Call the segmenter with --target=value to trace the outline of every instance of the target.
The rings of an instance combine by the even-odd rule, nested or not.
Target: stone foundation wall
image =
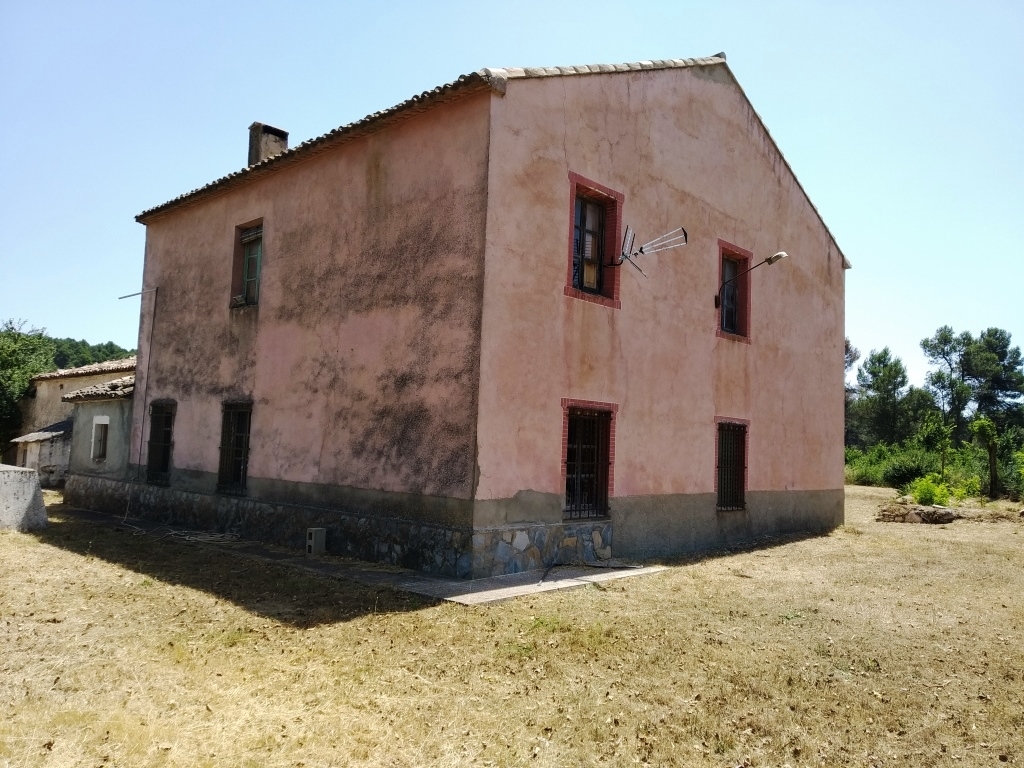
[[[72,506],[198,530],[236,533],[241,537],[304,550],[307,527],[327,528],[326,547],[329,553],[396,565],[444,576],[475,578],[519,572],[559,564],[590,562],[611,557],[611,524],[608,520],[554,525],[518,525],[484,530],[427,524],[399,518],[354,514],[339,509],[272,503],[241,497],[200,493],[136,482],[126,482],[72,473],[67,482],[64,501]]]
[[[558,525],[517,525],[474,531],[472,538],[473,552],[472,569],[474,578],[514,573],[557,565],[606,560],[611,557],[612,525],[607,519],[589,522],[568,522]]]

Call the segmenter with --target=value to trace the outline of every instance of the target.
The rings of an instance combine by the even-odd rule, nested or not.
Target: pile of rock
[[[950,509],[939,505],[929,506],[914,504],[912,497],[904,496],[891,503],[885,505],[881,507],[876,517],[876,521],[883,522],[943,524],[952,522],[960,517],[957,513]]]

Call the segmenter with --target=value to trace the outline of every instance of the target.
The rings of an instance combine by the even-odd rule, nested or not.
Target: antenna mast
[[[648,255],[684,246],[688,243],[688,235],[684,227],[679,227],[646,243],[634,251],[635,234],[632,228],[627,225],[624,236],[621,255],[619,261],[611,266],[619,266],[624,262],[628,262],[646,278],[646,274],[635,260],[637,256]]]

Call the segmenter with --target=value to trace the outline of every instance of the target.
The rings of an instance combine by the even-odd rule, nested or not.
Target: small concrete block
[[[307,528],[306,551],[306,556],[311,558],[320,557],[325,553],[326,528]]]
[[[47,524],[47,514],[43,501],[37,472],[33,469],[5,466],[0,466],[0,529],[11,529],[24,532],[45,528]]]

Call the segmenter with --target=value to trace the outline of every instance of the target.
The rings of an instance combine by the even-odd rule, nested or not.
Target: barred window
[[[148,446],[147,482],[156,484],[167,485],[169,480],[173,443],[173,425],[175,414],[175,404],[153,404],[150,409],[150,434]]]
[[[226,403],[223,407],[219,470],[218,477],[218,492],[244,495],[246,488],[251,413],[252,407],[251,403]]]
[[[566,449],[566,498],[565,517],[569,519],[581,519],[607,516],[608,510],[609,467],[610,463],[610,428],[611,414],[606,411],[579,409],[570,409],[568,415],[568,437]]]
[[[747,427],[742,424],[723,422],[718,424],[717,457],[717,507],[721,510],[745,510],[746,449]]]

